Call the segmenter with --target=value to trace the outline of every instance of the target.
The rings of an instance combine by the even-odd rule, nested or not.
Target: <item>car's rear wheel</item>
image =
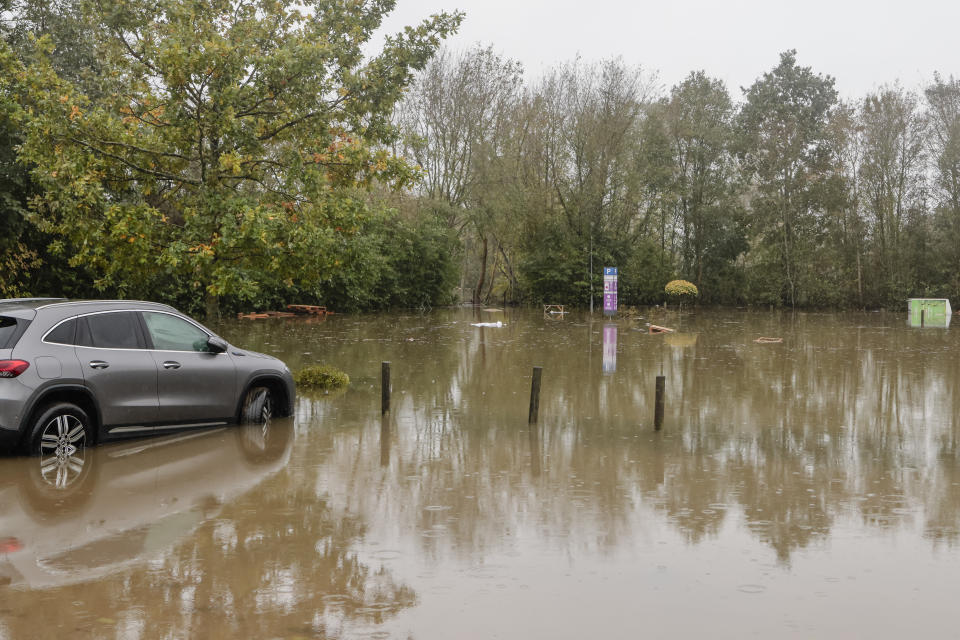
[[[83,474],[86,463],[86,448],[91,438],[91,422],[85,411],[73,403],[61,402],[45,408],[35,420],[29,441],[28,453],[39,457],[39,468],[41,479],[50,486],[62,489],[71,485]]]

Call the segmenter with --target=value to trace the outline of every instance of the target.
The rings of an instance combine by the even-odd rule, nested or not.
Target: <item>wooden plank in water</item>
[[[301,314],[324,315],[329,313],[325,306],[316,305],[294,304],[288,304],[286,308],[295,313]]]
[[[669,333],[673,333],[675,330],[671,328],[650,324],[648,327],[648,333],[652,334]]]

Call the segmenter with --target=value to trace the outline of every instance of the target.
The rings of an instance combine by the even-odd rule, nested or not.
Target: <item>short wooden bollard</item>
[[[656,383],[655,409],[654,426],[657,431],[662,429],[664,414],[665,376],[656,376]]]
[[[390,369],[391,363],[385,360],[381,365],[381,405],[382,415],[390,411]]]
[[[528,422],[532,424],[538,422],[539,400],[541,385],[542,367],[534,367],[533,372],[531,388]]]

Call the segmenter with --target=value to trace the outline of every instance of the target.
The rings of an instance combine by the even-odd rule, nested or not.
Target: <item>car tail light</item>
[[[26,370],[29,366],[28,362],[20,360],[0,360],[0,378],[13,378],[18,376]]]
[[[6,538],[0,538],[0,553],[12,553],[20,550],[24,547],[19,540],[13,537]]]

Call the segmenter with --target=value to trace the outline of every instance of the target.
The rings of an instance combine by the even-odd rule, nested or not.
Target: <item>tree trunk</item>
[[[488,240],[485,234],[482,238],[481,268],[480,275],[473,298],[474,304],[479,304],[481,299],[484,284],[486,277],[486,270],[488,254]]]
[[[206,295],[206,321],[210,322],[219,319],[220,315],[219,306],[219,297],[215,294],[211,293],[208,291]]]
[[[491,275],[485,296],[483,298],[483,304],[488,304],[491,297],[500,266],[500,259],[497,253],[499,249],[494,251],[494,263],[491,269]]]
[[[499,250],[504,262],[509,283],[509,288],[511,295],[511,301],[514,301],[519,290],[519,283],[517,278],[514,273],[512,266],[502,244],[498,241]],[[507,290],[504,293],[504,305],[506,305],[506,300]]]

